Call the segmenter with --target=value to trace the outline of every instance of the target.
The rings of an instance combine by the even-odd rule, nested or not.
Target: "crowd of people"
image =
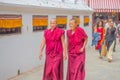
[[[109,62],[111,62],[113,59],[113,52],[117,51],[116,50],[116,44],[120,44],[120,21],[117,25],[116,22],[115,23],[111,17],[109,18],[107,19],[109,20],[99,20],[94,27],[93,38],[92,42],[92,46],[95,45],[95,49],[99,51],[100,56],[100,60],[101,59],[107,55],[108,61]]]
[[[65,31],[57,27],[57,24],[56,19],[51,19],[50,22],[50,29],[45,30],[44,33],[43,39],[41,43],[40,50],[39,58],[42,59],[42,53],[45,46],[46,46],[45,54],[46,52],[45,64],[44,68],[43,79],[41,80],[63,80],[63,60],[69,59],[68,60],[68,64],[66,80],[84,80],[85,78],[85,51],[86,53],[85,48],[87,43],[88,37],[86,33],[82,28],[77,25],[77,20],[75,19],[71,19],[69,22],[69,24],[70,30],[67,30],[66,35],[67,35],[67,39],[65,42]],[[112,18],[110,18],[106,21],[105,19],[105,21],[101,20],[95,25],[94,30],[92,44],[92,46],[95,46],[95,49],[99,51],[100,57],[101,59],[107,55],[108,61],[109,62],[111,62],[113,59],[113,52],[117,51],[116,50],[116,38],[119,38],[119,45],[120,43],[120,23],[116,25]],[[106,48],[106,52],[105,50]]]

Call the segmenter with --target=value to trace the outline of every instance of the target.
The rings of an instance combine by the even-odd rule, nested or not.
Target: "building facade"
[[[84,0],[88,6],[92,8],[93,10],[94,8],[93,19],[93,24],[95,22],[97,18],[104,19],[108,19],[108,17],[112,17],[115,22],[118,23],[120,20],[120,0]]]
[[[91,45],[92,37],[92,31],[91,33],[92,27],[92,16],[93,10],[86,5],[85,5],[81,3],[77,4],[69,3],[64,3],[59,1],[57,2],[52,2],[52,0],[9,0],[11,1],[3,0],[0,3],[0,48],[0,69],[1,73],[0,76],[0,80],[6,80],[11,77],[17,75],[17,73],[18,71],[23,72],[25,72],[37,66],[42,65],[43,65],[45,56],[45,52],[44,51],[43,59],[40,61],[38,57],[39,53],[40,43],[42,41],[44,30],[49,28],[50,26],[50,19],[55,18],[57,19],[58,27],[59,27],[65,30],[69,29],[69,20],[74,17],[78,19],[77,20],[78,25],[85,29],[86,33],[87,32],[89,39],[88,45]]]

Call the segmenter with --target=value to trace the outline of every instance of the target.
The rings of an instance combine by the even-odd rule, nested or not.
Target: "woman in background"
[[[98,21],[95,31],[96,29],[96,33],[97,31],[100,35],[100,39],[101,38],[98,42],[98,44],[96,46],[96,50],[99,50],[100,58],[102,58],[101,55],[101,50],[104,39],[105,34],[105,30],[103,24],[103,22],[101,20],[99,23]]]

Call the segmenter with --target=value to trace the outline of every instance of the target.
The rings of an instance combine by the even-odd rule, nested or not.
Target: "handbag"
[[[104,42],[102,46],[101,55],[103,57],[105,57],[107,53],[107,47],[105,41]]]

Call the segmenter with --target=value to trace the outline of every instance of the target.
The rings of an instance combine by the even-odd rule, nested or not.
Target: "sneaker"
[[[113,60],[109,58],[108,57],[108,62],[111,62]]]
[[[113,50],[113,52],[116,52],[116,50]]]
[[[102,59],[104,57],[101,56],[98,58]]]

